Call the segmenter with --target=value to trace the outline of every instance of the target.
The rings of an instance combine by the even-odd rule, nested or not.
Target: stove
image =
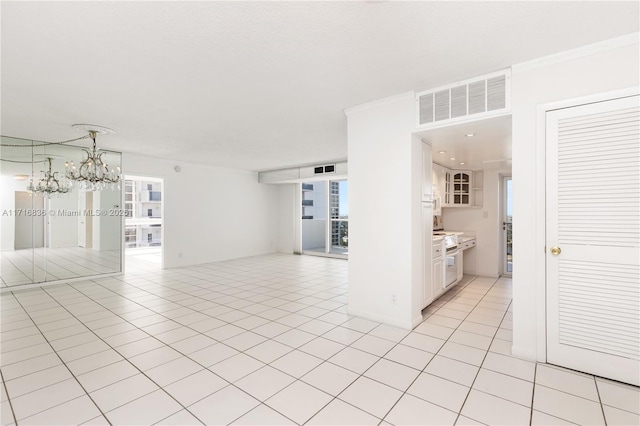
[[[449,232],[445,231],[438,230],[433,232],[433,236],[442,236],[444,241],[445,249],[448,252],[458,249],[459,240],[458,239],[458,233]]]

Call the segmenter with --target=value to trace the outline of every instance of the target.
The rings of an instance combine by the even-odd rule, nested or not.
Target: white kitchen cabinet
[[[456,170],[452,170],[433,162],[432,182],[433,181],[434,194],[439,195],[441,200],[441,207],[470,207],[481,208],[483,199],[483,171]]]
[[[453,175],[452,170],[445,169],[444,174],[444,181],[443,179],[445,190],[444,195],[443,206],[452,206],[452,177]]]
[[[452,170],[452,193],[451,206],[458,207],[470,207],[472,204],[472,198],[473,194],[472,190],[473,176],[472,171]]]
[[[477,170],[472,172],[473,173],[472,188],[472,207],[477,208],[483,208],[483,170]]]
[[[442,196],[443,188],[441,188],[441,181],[443,173],[443,167],[436,163],[432,163],[432,176],[433,186],[435,190],[434,192]]]
[[[450,204],[451,178],[451,170],[448,169],[436,163],[433,163],[433,180],[434,192],[440,196],[442,206],[445,207]]]
[[[432,273],[431,284],[432,300],[434,300],[442,294],[444,290],[443,281],[444,283],[444,250],[442,242],[442,238],[438,241],[433,243],[433,253],[434,251],[432,262]]]
[[[433,183],[432,160],[432,149],[430,145],[423,142],[422,145],[422,167],[423,171],[422,192],[422,202],[432,202],[433,198]]]
[[[472,239],[467,239],[462,242],[459,246],[462,250],[466,250],[476,246],[476,239],[474,238]]]
[[[433,215],[432,203],[422,203],[422,217],[423,227],[422,231],[423,263],[422,292],[421,303],[422,309],[433,301],[434,296],[432,290],[432,273],[431,268],[432,264],[433,238],[432,236],[433,232],[432,221]]]

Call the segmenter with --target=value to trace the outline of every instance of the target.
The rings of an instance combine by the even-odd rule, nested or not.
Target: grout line
[[[2,373],[0,369],[0,378],[2,381],[2,385],[4,388],[5,393],[7,397],[7,401],[9,405],[14,422],[15,425],[18,425],[17,419],[13,407],[10,396],[9,395],[8,390],[6,386],[6,382],[5,381]]]
[[[212,371],[208,369],[211,367],[205,367],[201,364],[194,360],[190,358],[189,357],[188,355],[184,354],[181,352],[172,347],[171,346],[171,345],[164,342],[158,339],[154,336],[149,334],[149,333],[142,329],[141,329],[133,324],[132,324],[133,326],[150,335],[150,337],[152,337],[159,341],[164,345],[170,347],[171,347],[171,349],[175,350],[179,353],[188,358],[196,363],[200,365],[204,368],[210,371]],[[112,290],[105,287],[100,283],[95,283],[97,284],[106,290],[111,292],[114,293],[120,297],[125,299],[130,300],[134,303],[135,303],[144,307],[144,305],[142,305],[134,300],[129,299],[119,294]],[[96,303],[101,306],[105,309],[120,317],[121,316],[117,314],[110,309],[106,307],[99,302],[96,301],[89,296],[88,296],[85,294],[85,296],[92,300]],[[122,354],[121,353],[117,351],[118,350],[107,343],[107,342],[102,339],[96,334],[97,337],[109,346],[113,348],[112,349],[122,356]],[[240,378],[239,378],[232,383],[233,382],[228,382],[228,381],[221,377],[222,379],[226,381],[230,384],[233,385],[233,383],[234,383],[246,376],[253,373],[255,371],[252,371],[252,372]],[[137,369],[143,374],[146,376],[146,374],[136,366],[131,363],[128,358],[129,357],[123,357],[128,361]],[[185,411],[186,410],[196,418],[198,417],[196,416],[188,410],[189,409],[185,407],[176,400],[180,405],[184,407]],[[253,398],[258,400],[243,390],[234,385],[234,387],[235,387]],[[76,289],[75,287],[71,286],[73,288],[83,294],[84,294],[81,290]],[[157,385],[157,383],[147,376],[153,383]],[[129,284],[127,284],[135,288],[137,288],[139,287]],[[193,331],[195,331],[199,334],[205,334],[195,330]],[[211,395],[212,394],[205,396],[201,399],[201,400]],[[215,364],[217,364],[224,361],[225,360],[222,360]],[[126,322],[130,323],[130,321],[123,319]],[[159,387],[164,391],[164,387]],[[269,321],[274,322],[276,322],[277,321],[271,320]],[[244,351],[239,351],[240,353],[244,353]],[[172,395],[169,394],[173,399],[175,400]],[[69,313],[75,317],[76,316],[70,313],[72,312],[69,312]],[[314,294],[320,293],[318,292],[314,292]],[[189,328],[188,326],[182,325],[185,327]],[[217,341],[215,338],[211,340]],[[245,351],[250,349],[251,348],[247,348]],[[300,379],[293,377],[297,380],[296,381]],[[331,312],[335,311],[336,310],[334,309],[333,311],[328,311]],[[165,363],[164,363],[160,365],[162,365],[167,364]],[[217,319],[214,317],[210,317],[215,319]],[[295,350],[298,348],[292,348]],[[258,360],[258,361],[262,363],[262,361]],[[131,401],[130,401],[126,403],[128,404],[129,402],[133,402]],[[50,295],[48,295],[51,297],[54,297]],[[175,302],[170,301],[170,302],[175,303]],[[165,315],[159,314],[160,315],[164,316]],[[237,349],[233,348],[231,348],[235,350]],[[168,392],[165,391],[165,393],[167,393],[168,394]],[[341,308],[336,308],[336,309],[340,309]],[[172,361],[168,361],[167,363],[169,362],[171,362]],[[169,300],[167,299],[165,298],[165,300]],[[219,341],[217,342],[221,343],[223,342],[219,342]],[[283,333],[280,334],[284,334],[284,331]],[[275,359],[274,361],[271,362],[275,362]],[[245,412],[243,415],[246,414]],[[48,291],[47,294],[49,294]],[[77,318],[76,318],[76,319],[80,320]],[[280,335],[279,333],[278,337]],[[208,336],[207,336],[207,337],[211,338]],[[214,392],[215,393],[219,391]],[[158,297],[160,296],[155,296]],[[55,301],[55,296],[54,299]],[[318,302],[321,303],[323,302]],[[311,320],[314,318],[310,319]],[[82,322],[81,319],[80,321]],[[250,330],[245,330],[248,331]],[[278,336],[273,336],[276,337]],[[173,342],[176,343],[178,342]],[[253,345],[256,346],[258,345]],[[284,356],[287,354],[283,355]],[[249,356],[251,355],[246,355]],[[267,365],[269,364],[264,364]],[[183,379],[178,379],[181,380]],[[125,405],[127,404],[122,404]],[[307,322],[309,322],[308,320]],[[191,337],[193,337],[192,335]],[[271,339],[273,339],[272,337]],[[183,338],[182,340],[184,340]],[[220,390],[222,390],[221,388]],[[191,405],[193,405],[192,403]],[[118,408],[117,406],[116,408]],[[281,412],[280,414],[282,414]],[[200,420],[199,418],[198,420]],[[84,325],[84,322],[83,323]],[[226,389],[226,386],[225,387]],[[195,405],[195,402],[194,403]]]
[[[119,261],[119,257],[113,259],[111,253],[107,253],[105,257],[98,259],[104,262],[98,262],[91,256],[84,256],[86,249],[79,250],[72,248],[67,248],[55,249],[57,253],[50,253],[51,248],[43,248],[40,250],[36,250],[35,255],[38,256],[37,262],[19,253],[20,259],[28,262],[31,268],[30,273],[31,277],[20,267],[16,265],[15,261],[5,255],[4,258],[16,270],[28,280],[28,282],[20,282],[15,284],[5,283],[4,279],[0,277],[5,285],[2,285],[3,288],[14,287],[22,285],[37,284],[41,282],[34,282],[35,270],[42,263],[50,262],[58,275],[63,270],[74,275],[58,277],[51,271],[44,270],[44,276],[48,278],[54,277],[58,280],[78,278],[87,271],[78,271],[78,269],[87,269],[91,272],[98,273],[111,273],[102,269],[113,266],[113,260]],[[68,258],[80,259],[85,263],[72,262]],[[28,251],[33,254],[32,248],[26,250],[18,250],[14,252]],[[49,250],[49,255],[47,256],[47,250]],[[72,256],[67,252],[72,252]],[[112,259],[111,263],[108,258]]]
[[[65,362],[60,356],[56,350],[51,344],[49,340],[43,335],[43,336],[53,351],[60,360],[65,367],[78,384],[85,394],[91,401],[93,403],[100,413],[107,421],[109,425],[113,424],[106,418],[103,411],[94,400],[77,378],[76,376],[70,369]],[[33,320],[31,316],[20,301],[15,295],[12,295],[25,311],[26,314]],[[33,413],[25,417],[30,417],[48,410],[55,407],[50,407],[37,413]],[[60,404],[57,404],[57,406],[64,404],[76,398],[72,398],[72,399],[65,401]],[[39,326],[36,324],[35,326],[40,330]],[[57,384],[57,383],[50,385],[44,388]],[[24,395],[28,395],[30,392]]]
[[[389,409],[381,419],[381,424],[389,414],[395,407],[400,400],[401,399],[406,395],[407,391],[420,376],[425,370],[430,363],[436,356],[438,353],[447,342],[450,337],[453,333],[453,331],[450,336],[444,342],[440,347],[438,350],[429,361],[422,369],[419,373],[413,380],[405,389],[400,396]],[[398,342],[390,349],[383,355],[379,358],[382,359],[386,355],[392,350],[399,345],[403,343],[400,343],[416,329],[414,328],[401,340]],[[457,289],[455,293],[452,293],[452,297],[446,302],[448,302],[454,296],[459,293],[476,279],[476,277],[473,277],[469,282],[465,283],[465,286],[458,289]],[[362,377],[373,365],[377,364],[378,361],[364,371],[358,378]],[[445,303],[437,309],[434,313],[438,311],[441,307],[446,306],[447,303]],[[449,411],[452,411],[447,408],[443,407],[441,407]],[[381,383],[394,389],[396,389],[392,387],[383,383]],[[362,408],[356,407],[363,411],[364,411]],[[421,350],[422,349],[414,348],[413,349]],[[404,366],[412,368],[414,367],[407,366],[406,365]],[[428,402],[435,405],[437,405],[432,402]],[[405,365],[401,363],[398,363],[398,364],[402,365]],[[481,299],[479,299],[478,302],[479,303]],[[423,351],[429,353],[431,352],[425,351]],[[342,400],[340,401],[347,402],[343,400]],[[378,416],[373,415],[377,418]],[[441,340],[445,340],[443,339],[438,339]],[[428,337],[432,337],[434,336],[430,336]],[[372,379],[370,380],[374,380],[376,379]],[[348,387],[344,389],[346,390]],[[418,398],[421,399],[422,401],[422,398]],[[378,382],[377,379],[376,382]],[[423,322],[425,321],[424,319]]]
[[[495,337],[500,329],[500,326],[498,325],[489,345],[480,364],[472,382],[468,387],[468,391],[458,412],[456,417],[455,424],[459,420],[462,411],[467,401],[470,394],[473,389],[473,386],[479,374],[486,359],[487,355],[490,351],[491,346]],[[491,286],[487,290],[483,296],[478,302],[474,308],[475,309],[495,286],[499,282],[500,278],[497,278]],[[508,312],[512,302],[510,302],[502,317],[501,324]],[[474,311],[472,310],[465,319]],[[461,324],[465,321],[463,320],[460,324]],[[458,326],[456,330],[460,327]]]
[[[537,370],[538,364],[537,361],[534,365],[534,375],[532,388],[531,405],[530,416],[529,425],[531,426],[533,421],[534,404],[535,396],[536,383],[537,375]]]
[[[158,390],[161,390],[173,399],[179,406],[188,411],[186,407],[181,403],[172,395],[165,390],[164,386],[160,386],[156,381],[151,378],[143,371],[136,365],[129,360],[129,357],[125,356],[119,351],[118,352],[117,347],[114,347],[111,345],[98,335],[96,334],[94,330],[89,329],[89,331],[95,335],[98,339],[99,340],[106,344],[112,350],[117,353],[127,362],[131,365],[143,375],[154,384],[159,388],[133,399],[128,401],[125,403],[111,409],[108,411],[112,411],[117,409],[137,400],[154,392]],[[100,389],[102,389],[125,380],[134,376],[130,376],[122,379],[105,386],[101,388]],[[106,416],[102,411],[102,410],[96,403],[96,405],[100,411],[107,420],[111,425],[111,423]],[[73,317],[79,321],[84,325],[84,322],[83,322],[73,314],[69,311],[67,310]],[[45,289],[43,290],[51,297],[56,301],[55,297],[48,293],[49,292]],[[69,370],[76,380],[78,380],[75,375],[71,370]],[[189,413],[193,415],[196,419],[201,420],[199,418],[189,411]],[[207,368],[200,364],[198,363],[193,360],[190,360],[198,364],[204,368]],[[158,365],[158,366],[166,364],[169,362],[173,361],[172,359],[171,361],[167,361],[167,363],[165,363]],[[187,356],[186,355],[176,350],[176,352],[181,353],[183,356]],[[95,371],[105,366],[89,371]],[[163,345],[168,346],[164,342],[160,341]],[[110,311],[108,308],[103,307],[103,309]],[[91,397],[87,391],[87,395],[91,398]],[[95,355],[93,354],[89,354],[91,355],[86,355],[88,356]],[[138,329],[140,330],[146,333],[144,330]],[[155,338],[155,336],[149,336]],[[103,285],[99,284],[97,284],[101,286]],[[176,349],[171,348],[171,349],[175,350]],[[90,372],[86,372],[85,374],[86,374]],[[98,390],[97,388],[94,392]],[[176,413],[172,413],[171,415],[172,415]],[[160,340],[158,339],[156,338],[156,340]],[[178,410],[177,412],[182,410]],[[129,321],[124,320],[127,322]]]
[[[85,283],[80,284],[81,290],[69,284],[69,288],[83,297],[99,306],[104,310],[111,313],[124,322],[130,324],[137,329],[161,342],[164,347],[168,347],[176,351],[189,359],[190,357],[172,347],[174,344],[198,335],[204,335],[209,338],[205,333],[212,330],[209,330],[203,333],[191,328],[190,325],[180,323],[176,320],[191,314],[182,315],[174,318],[168,317],[164,315],[172,311],[185,308],[189,309],[189,303],[193,303],[193,299],[197,299],[215,304],[219,306],[228,306],[227,304],[214,302],[215,299],[207,299],[206,296],[210,296],[217,293],[219,299],[229,298],[230,297],[236,299],[225,302],[230,304],[244,300],[252,303],[241,308],[232,308],[247,315],[248,318],[253,316],[261,318],[260,315],[242,310],[249,306],[258,305],[262,305],[271,309],[277,309],[281,306],[290,303],[300,303],[296,301],[317,295],[323,294],[320,301],[312,305],[306,305],[302,310],[312,307],[318,307],[317,305],[325,302],[332,301],[337,298],[344,297],[344,291],[337,293],[332,297],[326,298],[327,295],[332,294],[331,290],[336,290],[344,287],[346,283],[330,286],[324,285],[319,281],[328,279],[342,281],[342,277],[345,273],[338,273],[334,271],[330,273],[322,272],[319,267],[317,271],[315,269],[305,277],[302,281],[297,280],[305,284],[303,287],[296,287],[294,283],[295,279],[291,278],[291,274],[280,272],[286,265],[280,262],[276,267],[270,267],[267,271],[271,274],[267,285],[259,286],[260,280],[259,275],[251,276],[244,275],[246,279],[229,281],[229,276],[249,270],[248,267],[237,267],[225,268],[233,272],[222,273],[221,268],[200,268],[190,271],[178,271],[182,275],[172,274],[155,275],[149,279],[145,279],[137,276],[130,280],[132,282],[115,279],[103,280],[97,280],[93,282],[106,291],[101,291],[85,293],[82,287],[86,287]],[[182,327],[195,331],[196,335],[184,338],[170,344],[164,342],[143,329],[133,324],[123,316],[135,311],[123,311],[119,309],[120,315],[102,303],[108,303],[112,308],[115,298],[130,301],[141,308],[149,311],[151,315],[159,315],[172,321]],[[296,347],[291,347],[290,354],[294,349],[311,356],[314,354],[308,354],[299,348],[316,340],[321,337],[326,339],[325,334],[339,327],[344,327],[350,330],[345,324],[347,320],[339,324],[322,320],[318,317],[307,317],[309,320],[294,327],[288,326],[291,329],[272,337],[261,336],[269,340],[277,342],[276,337],[291,330],[305,331],[299,328],[312,321],[317,320],[325,322],[331,325],[332,327],[320,335],[312,333],[313,337],[310,341]],[[382,355],[372,354],[366,351],[363,352],[378,358],[369,368],[360,374],[348,385],[338,395],[348,388],[359,378],[365,375],[367,371],[377,364],[392,350],[402,343],[402,339],[399,342],[383,339],[394,344]],[[348,347],[362,351],[352,346],[366,335],[377,337],[371,333],[381,325],[379,324],[372,329],[362,335],[348,345],[341,342],[336,343],[346,346],[336,353],[325,359],[320,359],[322,362],[311,370],[312,371],[326,362],[335,365],[329,359],[343,351]],[[155,301],[161,299],[172,305],[177,305],[176,309],[164,310],[160,312],[154,310],[144,305],[149,301]],[[440,299],[443,303],[433,312],[429,316],[435,314],[439,309],[444,307],[455,298],[456,295],[461,294],[464,289],[475,280],[476,276],[455,292],[449,292],[447,299]],[[326,315],[326,313],[337,312],[341,314],[348,315],[343,312],[345,303],[335,301],[341,305],[333,309],[319,308],[327,311],[320,316]],[[490,285],[473,307],[476,308],[488,294],[497,282],[497,281]],[[463,319],[447,338],[443,344],[434,355],[432,359],[436,356],[448,341],[453,334],[465,320]],[[69,299],[69,293],[52,296],[47,292],[46,293],[60,304],[59,299]],[[127,295],[127,288],[133,288],[137,290],[135,295],[137,299],[130,299]],[[264,302],[276,300],[276,298],[284,302],[282,304],[272,306],[263,304]],[[170,290],[171,294],[166,297],[159,296],[158,293],[162,293],[165,290]],[[145,297],[146,295],[154,297],[146,301],[136,301],[140,297]],[[106,287],[114,282],[118,282],[116,290]],[[275,323],[285,325],[277,322],[280,318],[274,320],[265,318],[268,322],[267,324]],[[253,297],[269,297],[261,301],[250,300]],[[240,326],[244,331],[242,333],[249,331],[256,334],[253,330],[258,327],[248,329]],[[210,347],[219,343],[229,346],[223,342],[229,339],[220,342],[216,339],[211,339],[215,342]],[[243,353],[264,342],[261,342],[238,353]],[[287,316],[297,314],[299,311],[287,311]],[[73,317],[80,321],[80,323],[87,327],[84,321],[80,320],[76,315],[72,314]],[[84,301],[78,301],[72,305],[81,305],[85,303]],[[417,377],[428,367],[428,362],[419,373]],[[95,314],[90,312],[77,315],[85,316]],[[295,379],[292,384],[298,381],[302,381],[302,378],[298,378],[291,376]],[[108,344],[106,344],[116,352],[120,354],[117,349]],[[188,284],[190,280],[195,280],[198,284]],[[494,339],[500,328],[498,325],[494,334]],[[286,295],[295,295],[295,298],[285,298]],[[386,360],[404,366],[402,363],[391,360]],[[466,313],[466,319],[473,311],[473,309]],[[227,323],[223,326],[231,324],[240,327],[231,322],[222,321]],[[345,401],[348,404],[360,410],[364,410]],[[206,367],[194,361],[205,369],[209,370],[210,367]],[[235,384],[239,379],[230,384],[239,389]],[[157,308],[164,307],[164,304],[154,306]],[[291,291],[290,288],[297,288],[299,291]],[[175,299],[181,295],[187,296],[180,299]],[[218,319],[208,314],[203,314],[211,318]],[[109,325],[94,329],[97,330],[110,326]],[[333,396],[329,403],[338,398]],[[488,352],[490,348],[485,351],[485,357]],[[127,344],[137,342],[135,341],[125,343]],[[268,405],[261,401],[261,405]],[[208,284],[214,287],[205,287]],[[256,291],[264,288],[265,291]],[[92,329],[88,329],[91,331],[98,336]],[[215,276],[213,282],[211,275]],[[411,365],[406,367],[414,369]],[[230,293],[229,290],[237,290]],[[287,388],[285,388],[277,392],[276,394]],[[173,287],[176,283],[178,288]],[[369,379],[374,381],[379,382],[375,379]],[[322,411],[326,405],[319,410]],[[224,283],[231,282],[231,285]],[[81,306],[84,312],[85,307]],[[360,332],[357,329],[352,331]],[[123,333],[116,333],[115,336]],[[230,263],[234,266],[234,261]],[[128,357],[123,358],[128,361]],[[265,365],[270,365],[274,361]],[[480,294],[473,292],[474,295]],[[105,341],[99,336],[100,340]],[[384,416],[386,417],[391,410]],[[194,291],[199,294],[193,294]],[[277,294],[275,297],[271,294]],[[103,300],[99,303],[97,300]],[[407,335],[412,333],[408,331]],[[202,398],[203,399],[211,395],[209,395]],[[247,414],[243,413],[241,417]],[[285,354],[277,359],[282,358]],[[271,259],[279,257],[271,257]],[[106,295],[107,291],[110,295]],[[192,312],[200,312],[195,310]],[[99,321],[99,318],[94,321]],[[241,321],[241,319],[235,322]],[[219,327],[215,327],[213,330]],[[388,386],[386,383],[382,383]],[[308,385],[314,387],[313,385]]]

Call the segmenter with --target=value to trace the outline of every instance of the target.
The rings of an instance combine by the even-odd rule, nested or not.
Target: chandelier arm
[[[69,187],[64,182],[60,182],[57,177],[58,172],[53,172],[52,167],[52,158],[47,157],[45,161],[47,162],[48,166],[47,170],[42,170],[43,177],[38,180],[38,184],[34,187],[32,179],[26,189],[32,192],[45,194],[49,197],[56,193],[60,193],[63,194],[69,192]]]
[[[98,151],[96,141],[95,132],[91,132],[91,137],[93,140],[93,148],[90,153],[89,150],[83,150],[87,157],[82,161],[76,170],[72,162],[71,168],[67,172],[67,177],[72,180],[83,182],[88,182],[94,185],[107,184],[118,184],[121,180],[120,169],[118,166],[118,175],[114,170],[110,171],[106,163],[101,158],[107,153]]]

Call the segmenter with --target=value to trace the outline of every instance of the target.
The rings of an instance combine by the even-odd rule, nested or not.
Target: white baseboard
[[[348,307],[348,313],[349,315],[361,317],[369,320],[384,323],[390,325],[408,330],[411,330],[416,326],[412,324],[415,322],[415,318],[411,321],[403,321],[396,318],[364,311],[359,310]],[[418,323],[422,321],[422,317],[420,317],[420,321]]]
[[[539,361],[544,362],[544,360],[538,360],[536,356],[536,352],[535,348],[525,347],[520,346],[512,345],[511,350],[513,356],[519,358],[530,361],[534,362]]]

